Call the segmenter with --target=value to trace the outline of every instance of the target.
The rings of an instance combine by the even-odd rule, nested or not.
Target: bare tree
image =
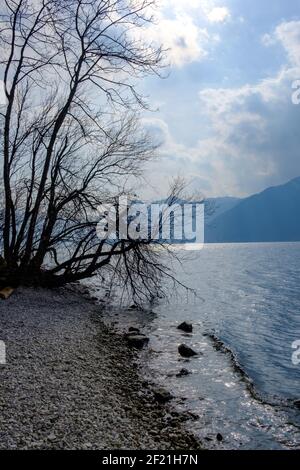
[[[153,20],[149,15],[154,2],[150,0],[5,0],[0,12],[1,30],[0,37],[1,61],[7,105],[1,108],[1,152],[3,156],[3,183],[2,246],[8,282],[54,286],[91,277],[105,268],[131,286],[136,296],[152,295],[158,285],[160,276],[168,270],[159,263],[159,256],[146,241],[117,241],[113,243],[98,239],[96,233],[98,218],[97,209],[100,204],[113,201],[122,194],[128,193],[133,178],[140,175],[145,162],[152,158],[155,147],[148,136],[139,127],[138,110],[146,106],[136,87],[137,79],[149,74],[159,74],[162,58],[162,50],[142,41],[143,27]]]

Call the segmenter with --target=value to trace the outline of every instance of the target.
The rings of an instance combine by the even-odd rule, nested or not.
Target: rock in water
[[[129,335],[126,337],[127,343],[128,341],[129,346],[139,349],[141,349],[148,344],[149,340],[149,338],[145,336],[141,335]]]
[[[129,327],[128,331],[130,332],[128,333],[136,334],[140,334],[140,330],[137,328],[133,327]]]
[[[180,370],[176,375],[176,377],[180,378],[181,377],[187,376],[192,372],[190,372],[186,369],[184,368]]]
[[[183,357],[188,358],[198,355],[196,352],[186,345],[185,344],[181,344],[178,348],[178,350],[179,354]]]
[[[159,388],[154,390],[154,395],[156,400],[160,403],[165,403],[173,399],[174,398],[171,394],[171,393],[166,390],[162,388]]]
[[[222,442],[223,441],[223,437],[219,432],[216,437],[219,442]]]
[[[187,333],[191,333],[193,332],[193,328],[192,324],[185,322],[184,322],[177,326],[178,329],[183,331]]]

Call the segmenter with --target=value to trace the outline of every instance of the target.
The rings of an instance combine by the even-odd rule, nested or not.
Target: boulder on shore
[[[157,402],[158,401],[160,403],[165,403],[173,399],[174,398],[172,394],[166,390],[162,388],[158,388],[153,391],[154,392],[154,396]]]
[[[178,351],[181,356],[187,358],[193,357],[198,355],[199,354],[192,349],[186,345],[185,344],[181,344],[178,348]]]
[[[134,348],[141,349],[149,343],[149,338],[143,335],[132,334],[126,336],[126,339],[129,345],[130,346]]]
[[[5,287],[0,290],[0,299],[5,300],[9,298],[12,294],[14,292],[14,288],[10,287]]]
[[[187,333],[192,333],[193,331],[193,325],[190,323],[184,322],[179,325],[178,325],[177,329],[181,330]]]

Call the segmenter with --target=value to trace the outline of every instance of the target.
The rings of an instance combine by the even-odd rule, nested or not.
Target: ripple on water
[[[164,386],[170,389],[176,397],[176,406],[180,409],[188,409],[199,416],[199,420],[192,420],[189,425],[208,447],[255,449],[300,448],[300,411],[291,404],[300,398],[300,365],[296,368],[291,361],[291,343],[300,338],[300,244],[207,245],[202,251],[190,258],[184,269],[178,268],[177,277],[199,291],[200,297],[172,295],[168,303],[161,303],[155,309],[156,315],[144,315],[126,311],[118,315],[118,321],[124,325],[140,325],[151,338],[150,348],[146,356],[148,374]],[[191,360],[184,360],[178,356],[177,349],[182,341],[203,354]],[[183,335],[175,326],[184,319],[194,323],[193,335]],[[175,374],[183,367],[189,370],[192,374],[179,378]],[[206,333],[212,334],[227,347],[218,347]],[[216,440],[217,433],[221,433],[224,439],[221,443]]]

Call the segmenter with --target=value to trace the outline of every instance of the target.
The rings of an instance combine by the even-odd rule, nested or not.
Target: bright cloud
[[[212,9],[207,15],[208,20],[213,23],[221,23],[230,18],[230,13],[227,7],[216,7]]]
[[[168,49],[168,58],[172,65],[180,67],[193,62],[202,60],[207,56],[211,46],[218,41],[218,35],[208,30],[207,23],[222,22],[231,15],[226,7],[214,7],[215,3],[213,0],[160,0],[157,4],[158,8],[153,12],[156,19],[155,24],[150,26],[146,34],[152,39],[155,38],[157,42],[161,43],[165,49]]]
[[[290,21],[282,21],[272,30],[276,20],[276,13],[270,19],[267,14],[267,7],[264,2],[253,0],[255,6],[248,0],[245,7],[228,10],[227,1],[165,0],[165,5],[172,6],[172,14],[163,13],[162,18],[168,23],[162,23],[165,40],[170,45],[173,63],[183,67],[190,62],[198,61],[198,66],[188,69],[186,88],[177,80],[185,75],[180,73],[171,84],[172,88],[159,97],[164,102],[159,118],[148,122],[148,127],[156,138],[163,143],[161,157],[154,168],[152,181],[157,182],[157,189],[165,187],[167,179],[178,174],[193,180],[197,188],[208,195],[247,195],[274,184],[279,184],[300,174],[299,151],[300,146],[299,119],[300,106],[292,104],[292,83],[300,78],[300,18],[295,20],[296,11],[279,0],[274,0],[281,12],[277,20],[281,18],[294,18]],[[220,33],[220,41],[217,48],[211,46],[211,39]],[[231,17],[238,20],[229,22],[224,31],[219,27]],[[260,43],[261,31],[268,32]],[[290,8],[287,14],[281,13],[286,8]],[[185,26],[181,27],[182,18]]]
[[[276,29],[274,35],[277,40],[281,42],[287,53],[291,64],[300,66],[300,21],[292,21],[290,22],[284,22],[279,25]]]
[[[294,176],[299,166],[299,157],[300,137],[298,129],[299,115],[299,108],[291,103],[291,83],[300,76],[300,68],[296,67],[283,68],[276,76],[255,83],[233,88],[205,88],[199,92],[199,123],[204,123],[208,130],[208,135],[198,141],[197,145],[191,146],[179,144],[176,136],[172,135],[166,123],[157,121],[156,125],[164,144],[162,151],[163,158],[160,162],[160,177],[163,181],[172,169],[173,175],[180,174],[193,179],[197,184],[199,189],[214,195],[226,194],[245,195],[263,188],[274,183],[278,184]]]
[[[168,49],[168,56],[172,65],[178,66],[182,66],[188,63],[199,60],[206,56],[207,53],[204,46],[209,42],[209,33],[204,29],[198,28],[191,17],[187,15],[185,15],[178,18],[172,19],[162,19],[157,26],[154,26],[151,31],[151,35],[154,33],[157,40],[162,43],[164,48]]]
[[[275,46],[280,43],[286,51],[290,64],[300,66],[300,21],[291,21],[289,22],[282,22],[276,27],[275,31],[270,34],[265,34],[262,38],[262,42],[266,47]]]
[[[235,88],[208,88],[200,91],[199,96],[203,119],[208,120],[211,127],[211,137],[199,143],[199,160],[210,162],[213,169],[213,180],[212,185],[213,191],[217,193],[216,187],[223,188],[229,187],[237,194],[246,194],[260,189],[275,182],[279,184],[283,178],[287,180],[293,177],[299,164],[298,150],[300,145],[300,137],[296,127],[299,117],[299,109],[291,103],[291,84],[300,74],[300,69],[296,67],[282,69],[276,76],[265,79],[255,84],[248,84]]]

